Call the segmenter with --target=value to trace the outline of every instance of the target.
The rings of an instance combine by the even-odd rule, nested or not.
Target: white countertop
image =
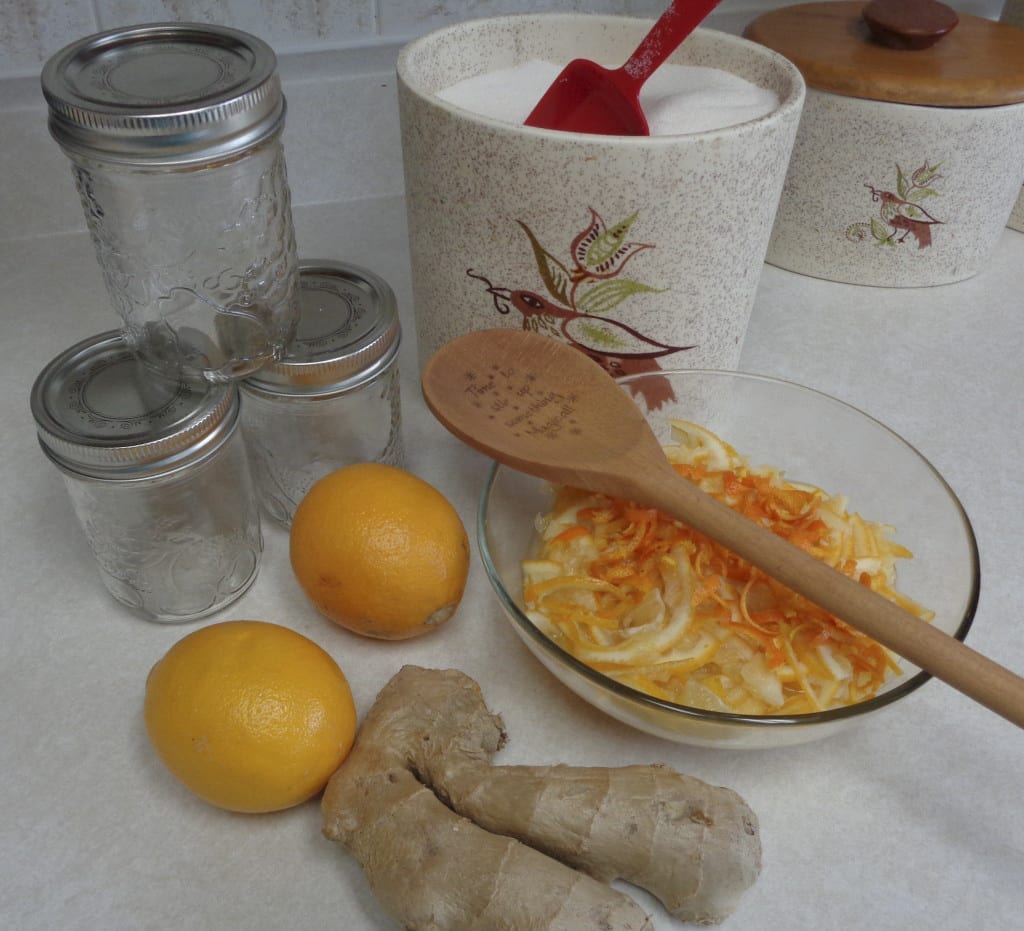
[[[213,809],[181,788],[154,758],[142,727],[142,699],[147,671],[171,644],[198,625],[162,626],[137,619],[103,590],[57,473],[38,450],[27,400],[32,380],[47,360],[80,338],[115,326],[71,185],[30,184],[26,158],[58,164],[44,131],[16,141],[2,121],[0,231],[0,422],[2,429],[0,669],[0,811],[0,927],[15,929],[272,929],[288,927],[381,931],[395,927],[376,904],[359,869],[343,850],[322,839],[317,801],[271,816],[240,816]],[[490,707],[503,715],[511,739],[500,762],[599,764],[659,762],[740,791],[760,817],[765,871],[726,929],[1004,929],[1024,927],[1024,733],[935,680],[870,722],[822,742],[780,751],[718,751],[687,748],[637,733],[581,703],[537,664],[511,631],[492,595],[476,554],[464,602],[454,620],[438,632],[412,641],[382,643],[349,635],[318,616],[300,592],[288,566],[286,533],[267,525],[263,568],[252,590],[213,620],[252,618],[288,624],[325,646],[348,674],[360,713],[403,663],[460,668],[481,682]],[[927,290],[878,290],[817,281],[765,266],[741,364],[744,370],[788,378],[837,396],[884,421],[919,449],[951,483],[973,522],[981,553],[982,595],[968,643],[1020,673],[1024,668],[1022,573],[1024,334],[1024,234],[1006,230],[988,267],[972,281]],[[450,497],[470,531],[488,461],[463,447],[432,419],[419,397],[403,201],[395,194],[319,204],[307,196],[294,212],[302,256],[338,258],[371,267],[393,284],[403,315],[403,405],[408,466]],[[680,929],[653,900],[643,898],[659,929]],[[295,190],[304,190],[302,153],[290,165]],[[383,110],[381,132],[394,144],[393,110]],[[54,222],[39,219],[44,200]]]

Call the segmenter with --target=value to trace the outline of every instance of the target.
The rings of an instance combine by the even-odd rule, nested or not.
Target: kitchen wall
[[[582,10],[654,17],[666,6],[668,0],[0,0],[0,78],[36,75],[48,56],[75,38],[103,29],[142,22],[186,20],[223,23],[255,33],[270,43],[279,54],[313,50],[400,43],[416,35],[459,20],[503,13],[550,10]],[[724,0],[708,19],[709,26],[738,33],[745,23],[763,10],[787,4],[791,0]],[[1003,0],[950,0],[955,9],[998,19]]]

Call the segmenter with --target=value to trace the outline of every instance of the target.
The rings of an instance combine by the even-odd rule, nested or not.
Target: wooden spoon
[[[527,126],[571,132],[616,135],[649,135],[648,123],[639,101],[640,88],[650,76],[703,20],[721,0],[673,0],[626,63],[617,69],[607,69],[587,59],[572,60],[561,72],[525,120]]]
[[[640,409],[601,367],[579,351],[549,337],[510,329],[476,331],[449,342],[427,362],[421,380],[427,407],[447,429],[470,446],[515,469],[554,482],[625,498],[663,511],[718,542],[821,607],[1020,727],[1024,727],[1024,679],[715,500],[674,471]]]

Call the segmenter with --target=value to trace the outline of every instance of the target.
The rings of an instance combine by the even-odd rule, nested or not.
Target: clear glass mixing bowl
[[[645,397],[666,399],[646,416],[658,436],[667,444],[671,417],[693,421],[711,429],[756,465],[770,465],[783,469],[787,478],[849,496],[849,510],[896,528],[895,538],[912,552],[914,558],[898,562],[898,589],[935,611],[934,626],[962,640],[970,627],[979,597],[978,549],[970,522],[951,487],[920,453],[879,421],[828,395],[784,381],[756,375],[719,371],[679,370],[628,377],[620,382],[646,410]],[[480,501],[477,530],[482,562],[507,617],[526,646],[545,667],[577,695],[618,720],[660,737],[694,745],[736,748],[759,748],[797,744],[827,736],[903,699],[931,677],[905,660],[900,662],[902,674],[890,680],[876,697],[855,705],[804,715],[753,716],[704,710],[654,698],[612,680],[574,658],[535,627],[521,608],[521,561],[532,553],[537,516],[549,510],[553,490],[547,482],[496,464],[488,474]]]

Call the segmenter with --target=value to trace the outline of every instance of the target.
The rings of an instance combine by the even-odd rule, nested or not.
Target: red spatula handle
[[[641,86],[718,4],[721,0],[673,0],[629,59],[619,70],[622,78],[638,92]]]

